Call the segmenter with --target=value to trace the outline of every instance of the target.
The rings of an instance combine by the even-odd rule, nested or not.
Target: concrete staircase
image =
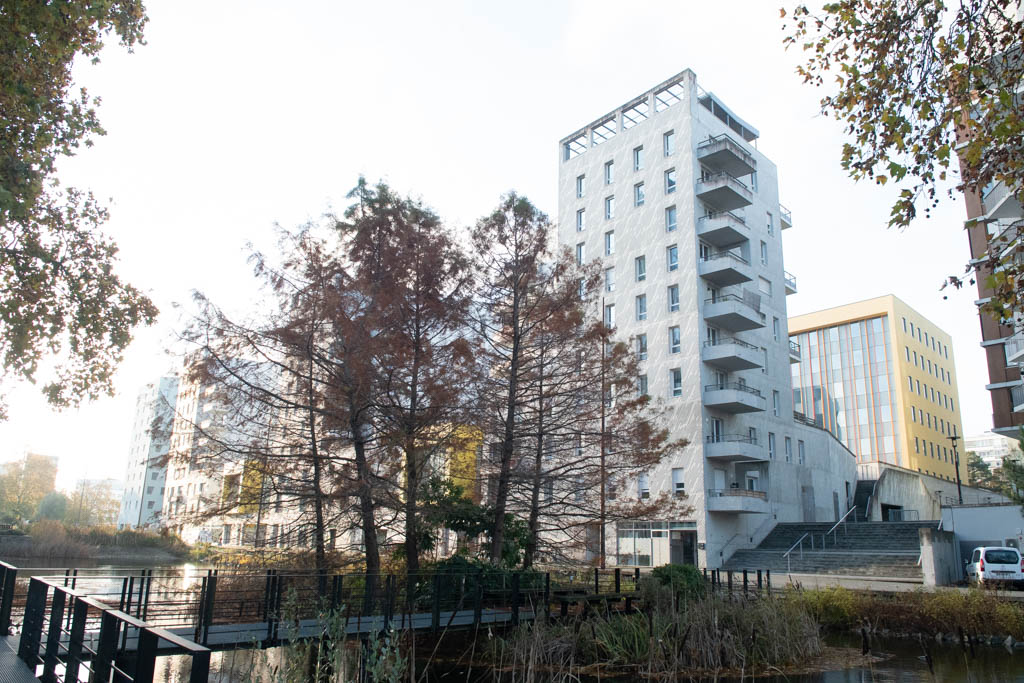
[[[823,545],[822,537],[834,523],[779,523],[756,549],[736,551],[723,566],[724,570],[769,569],[774,573],[826,574],[922,580],[922,572],[917,563],[920,552],[919,529],[923,527],[936,527],[937,521],[916,522],[868,522],[850,523],[839,527],[835,538],[830,534]],[[799,550],[794,550],[788,559],[782,555],[805,534],[810,535],[804,539],[802,558]]]

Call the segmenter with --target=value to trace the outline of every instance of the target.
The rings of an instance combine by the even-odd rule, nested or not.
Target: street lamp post
[[[951,441],[951,442],[954,453],[954,459],[958,496],[958,502],[961,506],[963,502],[961,479],[959,464],[959,459],[957,447],[957,442],[959,438],[956,429],[956,424],[953,427],[953,434],[947,438]]]

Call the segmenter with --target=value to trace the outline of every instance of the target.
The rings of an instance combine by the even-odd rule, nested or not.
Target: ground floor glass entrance
[[[620,566],[654,567],[670,563],[683,564],[696,564],[697,537],[696,522],[688,521],[667,522],[663,521],[628,521],[616,523],[616,558]]]

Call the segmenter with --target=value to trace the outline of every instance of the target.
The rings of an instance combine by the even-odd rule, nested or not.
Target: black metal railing
[[[790,340],[789,345],[790,354],[792,355],[799,356],[801,351],[801,347],[797,342]]]
[[[705,347],[712,347],[728,345],[736,345],[756,351],[758,351],[759,347],[736,338],[732,337],[718,337],[720,338],[707,340],[703,343]]]
[[[716,435],[712,434],[706,436],[707,443],[745,443],[753,445],[757,445],[758,441],[756,437],[747,435]]]
[[[760,391],[749,386],[748,385],[736,382],[724,382],[704,386],[705,391],[728,390],[736,390],[748,393],[758,397],[764,398],[763,397]]]

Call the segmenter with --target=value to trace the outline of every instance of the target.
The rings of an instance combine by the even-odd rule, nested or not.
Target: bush
[[[678,594],[687,599],[702,596],[705,588],[703,576],[695,566],[689,565],[668,564],[655,568],[650,575],[661,585],[670,587],[674,593]]]

